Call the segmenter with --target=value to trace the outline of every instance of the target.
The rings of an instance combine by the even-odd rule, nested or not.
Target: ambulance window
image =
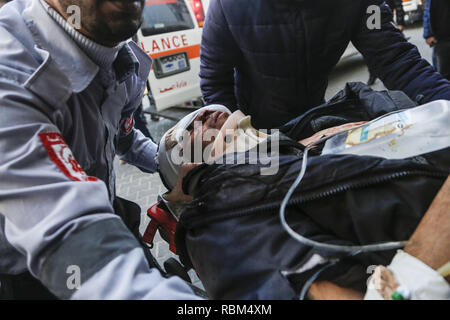
[[[188,9],[184,1],[185,0],[147,0],[143,15],[144,20],[141,29],[144,36],[148,36],[152,35],[185,30],[194,28],[194,24],[192,20]]]

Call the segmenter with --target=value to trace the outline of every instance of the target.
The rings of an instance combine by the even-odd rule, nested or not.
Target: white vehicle
[[[156,111],[160,111],[176,106],[192,105],[201,106],[202,101],[201,97],[199,73],[200,67],[200,48],[202,28],[205,17],[204,5],[201,0],[147,0],[143,15],[144,22],[137,34],[137,40],[142,49],[153,59],[153,65],[148,80],[148,84]]]
[[[402,0],[403,4],[403,8],[405,13],[405,23],[411,24],[417,21],[420,21],[423,17],[423,9],[424,7],[422,3],[422,0]]]

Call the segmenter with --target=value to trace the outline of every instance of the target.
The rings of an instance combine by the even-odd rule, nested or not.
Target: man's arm
[[[363,18],[359,26],[352,39],[355,46],[364,56],[369,66],[390,90],[399,90],[404,91],[411,99],[420,103],[424,103],[440,99],[450,100],[450,82],[445,79],[430,66],[428,62],[422,59],[416,47],[407,41],[399,30],[393,25],[391,12],[386,4],[382,4],[382,1],[370,0],[366,0],[363,5],[361,15]],[[367,22],[374,13],[366,13],[367,8],[371,5],[379,5],[381,9],[381,29],[375,28],[369,30]]]
[[[0,78],[0,214],[5,217],[5,235],[9,243],[26,257],[28,270],[59,298],[102,299],[189,299],[195,297],[189,287],[179,278],[164,279],[158,271],[149,267],[141,247],[112,209],[105,184],[96,178],[87,176],[80,168],[57,128],[41,110],[49,109],[41,100],[14,80]],[[76,290],[78,279],[82,285]]]
[[[423,17],[423,30],[424,28],[423,35],[424,39],[426,39],[427,44],[431,47],[436,43],[436,39],[435,38],[432,30],[430,16],[431,0],[426,0],[425,5],[425,7]]]
[[[227,23],[223,10],[221,0],[217,0],[211,2],[203,29],[201,49],[201,53],[200,82],[202,93],[207,104],[222,104],[233,110],[237,109],[237,103],[234,91],[235,80],[234,79],[234,69],[241,58],[241,52],[235,41]]]
[[[450,259],[450,180],[450,176],[441,188],[410,239],[409,243],[402,251],[398,251],[392,262],[388,267],[380,266],[376,268],[369,284],[365,299],[380,299],[391,300],[399,297],[398,291],[404,297],[415,299],[448,299],[450,295],[449,277],[445,280],[437,272],[440,268],[449,263]]]
[[[134,128],[134,121],[132,118],[126,118],[122,120],[122,124],[128,121],[133,122],[133,127],[130,132],[126,133],[125,134],[121,128],[119,135],[120,137],[117,152],[121,159],[128,163],[136,166],[145,173],[152,173],[156,172],[158,168],[157,161],[157,152],[158,148],[157,144],[143,134],[141,131]]]
[[[142,101],[146,86],[145,80],[143,80],[135,75],[129,78],[127,85],[130,92],[133,92],[129,101],[122,111],[122,117],[119,124],[118,141],[116,151],[120,158],[130,164],[134,165],[144,172],[149,173],[156,172],[158,168],[157,161],[157,153],[158,147],[156,143],[146,136],[139,130],[135,129],[134,113],[140,105]]]
[[[404,251],[417,258],[433,269],[436,270],[445,264],[450,261],[450,176],[446,181],[433,201],[430,207],[410,239],[410,244],[405,247]]]

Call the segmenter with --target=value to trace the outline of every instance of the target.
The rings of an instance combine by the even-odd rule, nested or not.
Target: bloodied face
[[[194,146],[196,142],[202,146],[202,150],[208,145],[214,141],[216,135],[212,134],[208,134],[208,130],[220,130],[228,119],[229,115],[228,113],[219,111],[210,111],[206,110],[198,115],[187,129],[189,133],[191,146]]]

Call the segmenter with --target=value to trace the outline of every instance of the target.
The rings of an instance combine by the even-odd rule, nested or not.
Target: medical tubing
[[[293,238],[304,245],[313,247],[313,248],[326,250],[328,251],[341,252],[353,254],[357,252],[369,252],[389,250],[393,250],[402,248],[406,245],[406,241],[390,242],[369,245],[357,246],[350,246],[321,243],[304,237],[293,230],[286,221],[285,216],[285,210],[293,193],[302,180],[306,172],[308,155],[309,150],[315,145],[331,137],[330,135],[329,137],[323,138],[313,145],[307,147],[304,151],[301,170],[298,176],[286,194],[281,204],[279,213],[281,224],[287,233]]]
[[[322,272],[331,267],[337,264],[337,261],[331,261],[323,266],[310,277],[306,282],[302,288],[299,298],[299,300],[305,300],[307,294],[311,286],[316,280]]]

